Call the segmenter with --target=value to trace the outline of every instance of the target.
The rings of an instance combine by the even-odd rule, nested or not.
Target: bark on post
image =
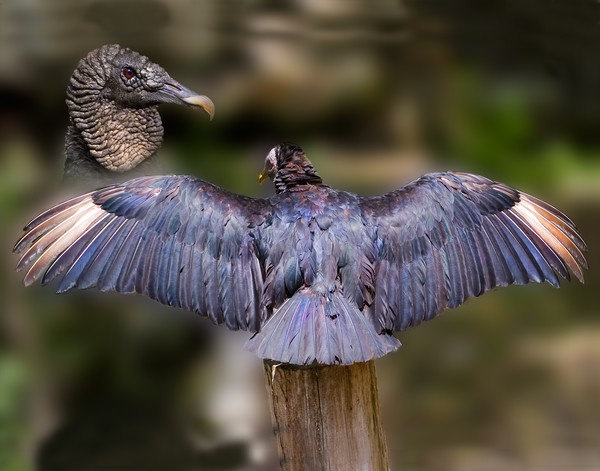
[[[381,424],[376,374],[374,360],[347,366],[327,366],[301,367],[290,365],[276,365],[265,360],[264,367],[271,408],[272,419],[282,470],[287,471],[324,470],[357,470],[374,471],[389,470],[388,452]]]

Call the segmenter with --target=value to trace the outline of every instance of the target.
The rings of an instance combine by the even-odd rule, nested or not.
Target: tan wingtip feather
[[[546,219],[553,224],[561,228],[571,239],[578,247],[582,251],[587,251],[587,246],[585,242],[578,232],[576,227],[569,217],[549,204],[530,195],[526,194],[521,194],[521,201],[527,205],[535,212]]]
[[[85,201],[81,201],[69,207],[64,208],[54,214],[49,214],[47,218],[41,220],[35,225],[30,225],[24,230],[28,231],[18,240],[13,249],[13,253],[19,253],[32,245],[36,245],[40,243],[42,238],[48,235],[52,230],[65,221],[72,218],[76,218],[80,214],[85,211],[89,202]],[[25,259],[27,255],[24,255],[21,260]]]
[[[513,208],[527,223],[548,245],[563,261],[580,282],[584,283],[583,270],[587,268],[587,263],[577,244],[569,236],[562,227],[554,224],[546,218],[544,213],[537,210],[537,206],[532,203],[527,198],[523,198]]]
[[[25,253],[18,265],[18,269],[24,268],[35,258],[24,279],[24,284],[28,286],[35,282],[45,271],[56,258],[69,247],[84,233],[101,219],[107,215],[102,209],[94,205],[91,201],[90,205],[77,220],[73,220],[74,215],[67,219],[58,225],[39,240]]]

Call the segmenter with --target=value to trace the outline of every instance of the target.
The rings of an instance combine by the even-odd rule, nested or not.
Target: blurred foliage
[[[198,317],[139,298],[87,291],[54,296],[51,287],[23,289],[9,252],[26,220],[70,191],[61,187],[62,138],[67,120],[63,97],[67,80],[80,57],[102,43],[119,42],[147,54],[184,84],[211,97],[218,107],[215,120],[209,123],[203,115],[172,107],[161,108],[166,130],[162,152],[164,172],[191,173],[245,195],[267,196],[273,188],[256,182],[266,152],[279,141],[292,140],[304,146],[327,183],[367,195],[391,190],[429,170],[453,169],[480,173],[535,194],[563,209],[577,223],[590,248],[586,285],[566,284],[558,291],[545,286],[516,287],[488,294],[400,336],[404,348],[378,362],[384,420],[395,469],[438,471],[600,468],[600,318],[596,301],[600,198],[600,88],[598,5],[592,0],[551,3],[535,0],[480,3],[475,0],[409,2],[341,0],[167,2],[162,0],[25,2],[9,0],[0,3],[0,236],[0,466],[1,470],[170,469],[272,469],[275,459],[260,363],[242,349],[245,333],[228,333]]]
[[[543,83],[528,80],[514,81],[505,80],[500,83],[491,83],[478,75],[458,73],[451,84],[453,91],[447,105],[449,115],[442,120],[442,136],[438,136],[438,147],[453,157],[457,164],[494,177],[501,181],[512,180],[514,186],[532,185],[544,189],[562,187],[576,182],[589,184],[588,191],[593,191],[600,178],[600,150],[597,145],[591,146],[576,145],[564,135],[549,132],[545,127],[544,114],[559,112],[553,102],[554,95],[548,90],[544,90]]]
[[[29,469],[29,465],[24,453],[22,446],[27,437],[28,430],[24,412],[27,387],[26,375],[28,371],[22,359],[10,353],[2,352],[0,356],[0,468],[9,471],[23,471]]]

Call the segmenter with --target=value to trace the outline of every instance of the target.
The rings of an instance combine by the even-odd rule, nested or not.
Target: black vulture
[[[111,43],[89,52],[79,63],[72,75],[67,90],[67,104],[70,120],[66,135],[66,157],[64,173],[66,179],[76,181],[102,178],[112,174],[129,172],[152,157],[161,145],[163,136],[163,128],[157,105],[164,103],[182,104],[201,107],[212,117],[214,113],[214,106],[211,100],[188,89],[176,81],[161,67],[135,51]]]
[[[326,186],[300,147],[286,142],[270,151],[260,180],[270,176],[277,192],[266,200],[240,196],[191,176],[162,176],[142,177],[87,193],[53,207],[30,222],[14,250],[24,252],[17,269],[29,268],[23,282],[28,286],[41,276],[42,284],[58,278],[58,292],[89,287],[126,293],[141,293],[164,304],[193,311],[231,329],[254,332],[246,347],[262,358],[293,364],[349,364],[380,357],[401,346],[392,333],[412,327],[495,287],[545,281],[558,287],[560,278],[570,279],[570,272],[582,282],[586,246],[570,219],[552,206],[508,186],[477,175],[449,172],[428,174],[407,185],[382,196],[363,197]]]

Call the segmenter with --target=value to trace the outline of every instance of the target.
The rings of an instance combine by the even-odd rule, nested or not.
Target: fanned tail
[[[315,362],[328,365],[334,364],[343,365],[366,361],[380,357],[399,348],[401,343],[394,337],[386,333],[378,334],[373,323],[357,307],[352,305],[340,292],[324,295],[313,291],[308,288],[304,288],[296,293],[281,306],[262,327],[260,331],[247,342],[245,348],[257,354],[260,358],[298,365],[307,365]]]

